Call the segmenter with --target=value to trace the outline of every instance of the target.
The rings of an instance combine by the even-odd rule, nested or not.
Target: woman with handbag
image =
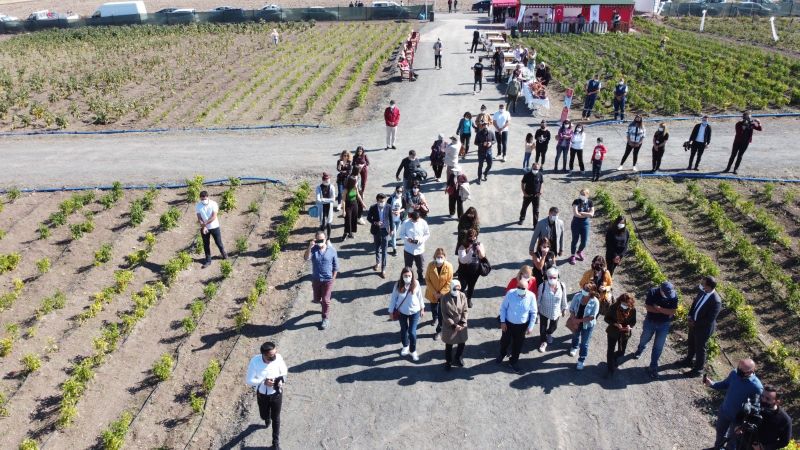
[[[635,297],[629,293],[624,293],[618,297],[615,303],[611,305],[605,316],[605,322],[609,324],[606,330],[608,339],[607,354],[607,377],[612,377],[618,365],[620,360],[624,355],[631,332],[636,323]]]
[[[464,367],[463,354],[468,335],[467,329],[468,311],[466,295],[461,291],[461,283],[457,280],[452,280],[450,284],[450,289],[448,295],[443,295],[441,299],[441,309],[442,331],[441,338],[445,345],[445,369],[449,371],[453,365],[460,367]],[[454,344],[456,348],[455,356],[451,355]]]
[[[357,179],[353,177],[347,178],[347,183],[345,187],[344,199],[345,203],[345,221],[344,234],[342,240],[343,241],[348,238],[353,239],[354,235],[357,231],[359,212],[365,206],[362,198],[357,186]]]
[[[450,284],[453,279],[453,267],[450,263],[446,261],[444,248],[436,248],[433,261],[428,264],[426,271],[425,279],[426,283],[425,296],[430,303],[430,308],[432,315],[432,321],[431,326],[436,325],[435,333],[432,339],[437,340],[440,336],[442,329],[443,322],[440,307],[440,301],[450,293]]]
[[[352,170],[352,155],[347,149],[341,152],[339,160],[337,162],[337,175],[336,179],[337,185],[337,211],[341,211],[344,206],[344,198],[345,185],[348,177],[349,177]],[[345,217],[343,213],[341,217]]]
[[[472,308],[472,298],[477,280],[482,274],[481,262],[487,257],[483,246],[477,239],[478,233],[473,229],[469,229],[467,233],[465,241],[460,245],[457,250],[459,265],[457,272],[459,281],[464,288],[468,303],[468,307]]]
[[[448,196],[449,212],[451,218],[463,216],[463,201],[461,197],[461,186],[466,183],[469,183],[467,177],[461,172],[461,167],[457,166],[452,169],[447,177],[447,183],[445,191]]]
[[[568,326],[573,332],[571,347],[569,352],[569,356],[573,357],[580,351],[576,369],[583,370],[585,361],[588,354],[589,344],[596,322],[596,318],[599,311],[599,302],[596,287],[593,282],[589,282],[584,285],[582,290],[574,295],[569,308],[570,312],[570,317],[568,321]]]
[[[421,193],[419,181],[415,179],[411,186],[411,192],[407,204],[407,212],[417,211],[422,219],[426,219],[429,209],[425,196]]]
[[[435,181],[440,182],[445,160],[445,149],[447,145],[444,134],[439,133],[436,141],[432,144],[430,158],[431,166],[434,173]]]
[[[559,271],[554,267],[547,269],[547,282],[541,285],[538,290],[537,300],[540,328],[540,341],[539,352],[543,353],[547,350],[547,345],[553,342],[553,334],[557,327],[559,318],[566,315],[567,307],[567,295],[564,283],[559,280]]]
[[[537,282],[540,287],[544,282],[546,272],[551,268],[557,266],[555,261],[556,255],[551,249],[549,238],[543,237],[538,240],[537,249],[532,258],[533,263],[532,272],[537,281]]]
[[[460,137],[461,149],[458,155],[463,159],[469,151],[470,140],[473,128],[476,128],[472,120],[472,116],[470,112],[465,112],[457,127],[456,134]]]
[[[612,282],[612,277],[606,266],[606,262],[603,256],[598,255],[592,259],[592,267],[584,273],[579,283],[582,286],[591,281],[597,288],[598,294],[598,298],[600,302],[600,314],[605,314],[613,299],[611,298]]]
[[[459,217],[456,250],[456,255],[458,247],[464,243],[466,239],[468,230],[474,229],[478,235],[480,232],[480,223],[477,211],[474,207],[470,207]]]
[[[400,278],[393,288],[388,309],[392,320],[398,320],[400,324],[401,339],[402,347],[400,356],[410,356],[415,363],[419,359],[416,349],[417,337],[417,327],[424,314],[424,301],[422,295],[422,289],[411,268],[406,267],[402,269]]]

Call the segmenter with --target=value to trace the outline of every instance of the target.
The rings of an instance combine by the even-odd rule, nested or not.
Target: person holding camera
[[[281,355],[277,353],[276,345],[272,342],[266,342],[260,346],[260,354],[252,357],[249,363],[246,380],[248,385],[256,388],[256,397],[261,419],[265,421],[266,429],[272,424],[272,449],[280,450],[280,418],[282,402],[283,385],[288,374],[288,369]]]
[[[743,119],[735,124],[735,135],[731,154],[726,168],[722,173],[727,173],[731,171],[733,165],[733,174],[737,174],[742,158],[749,145],[752,141],[753,131],[762,131],[761,122],[757,119],[751,120],[750,112],[747,111],[743,113]]]
[[[734,428],[737,416],[747,402],[755,403],[763,391],[762,383],[755,374],[756,365],[753,360],[748,358],[740,360],[736,370],[731,371],[725,380],[714,382],[706,376],[703,377],[703,383],[712,389],[727,392],[719,410],[716,425],[716,437],[713,449],[718,449],[727,443],[729,449],[736,450],[736,444],[730,435]]]
[[[308,246],[304,253],[304,260],[312,262],[312,279],[313,303],[321,303],[322,307],[322,322],[320,328],[324,330],[329,326],[329,311],[333,286],[335,280],[338,273],[338,259],[336,250],[329,245],[324,231],[317,231],[314,239],[310,241]]]
[[[412,184],[415,179],[415,175],[420,168],[420,163],[417,157],[415,150],[410,150],[407,157],[402,160],[396,172],[396,180],[401,182],[400,174],[402,170],[403,174],[403,187],[406,194],[406,201],[410,193]]]
[[[750,434],[747,426],[738,426],[734,432],[741,443],[742,439],[751,446],[753,450],[775,450],[784,448],[789,444],[792,434],[792,422],[790,416],[780,407],[781,403],[780,394],[774,386],[766,385],[760,399],[760,412],[756,419],[758,427]],[[747,417],[742,417],[743,421],[747,421]],[[746,450],[751,450],[747,447],[742,448]]]

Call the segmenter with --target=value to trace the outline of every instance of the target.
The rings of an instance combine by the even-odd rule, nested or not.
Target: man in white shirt
[[[215,243],[221,254],[223,260],[227,258],[227,254],[224,249],[224,246],[222,241],[218,216],[219,208],[217,202],[209,199],[207,190],[200,193],[200,200],[196,206],[196,215],[201,228],[201,232],[205,255],[205,259],[202,267],[205,268],[211,264],[210,242],[212,236]]]
[[[280,430],[280,417],[282,402],[283,385],[286,381],[288,369],[281,355],[277,353],[276,345],[272,342],[266,342],[260,346],[260,354],[251,358],[245,382],[250,386],[255,387],[260,416],[265,422],[267,428],[273,423],[272,438],[272,449],[280,450],[279,438]]]
[[[417,280],[424,285],[424,259],[425,243],[430,236],[430,232],[427,222],[419,216],[418,211],[412,211],[408,213],[408,218],[403,223],[401,227],[400,236],[404,242],[404,261],[405,267],[412,268],[416,263],[417,271]]]
[[[495,129],[495,135],[497,143],[497,153],[503,163],[504,162],[507,150],[507,145],[508,131],[511,117],[509,112],[505,110],[505,104],[501,103],[499,106],[499,110],[493,114],[493,121]]]

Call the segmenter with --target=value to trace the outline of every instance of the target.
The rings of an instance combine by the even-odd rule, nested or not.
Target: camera
[[[763,418],[761,414],[760,405],[758,402],[753,403],[749,398],[737,416],[738,424],[736,428],[738,433],[734,436],[731,436],[730,439],[735,439],[736,443],[736,448],[747,449],[751,448],[756,438],[758,430],[762,422]]]

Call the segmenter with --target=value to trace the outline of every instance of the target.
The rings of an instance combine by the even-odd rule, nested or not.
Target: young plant
[[[236,248],[238,254],[241,254],[247,251],[247,237],[245,236],[241,236],[237,238],[235,242]]]
[[[127,411],[122,413],[119,419],[111,423],[107,429],[102,432],[102,442],[104,450],[120,450],[124,446],[125,438],[129,429],[129,427],[133,419],[133,414]]]
[[[30,353],[25,355],[24,355],[20,362],[23,366],[23,374],[27,376],[28,375],[40,369],[42,364],[40,357],[36,354]]]
[[[37,441],[31,438],[26,438],[21,442],[19,446],[19,450],[39,450],[39,447]]]
[[[95,267],[99,266],[108,262],[112,259],[112,250],[113,248],[111,244],[106,243],[101,246],[94,254],[94,265]]]
[[[51,231],[49,227],[45,224],[40,224],[38,229],[37,231],[39,235],[39,239],[41,240],[45,240],[49,238],[51,234]]]
[[[139,200],[136,200],[131,203],[129,215],[130,220],[130,224],[135,227],[141,224],[144,220],[145,211],[143,203]]]
[[[8,409],[6,405],[8,400],[5,394],[6,393],[0,392],[0,418],[8,417],[10,415]],[[217,360],[211,360],[213,361],[211,362],[215,361]]]
[[[153,374],[159,381],[163,382],[170,378],[174,365],[174,360],[172,356],[168,353],[164,353],[155,363],[152,369]]]
[[[6,198],[8,202],[8,203],[12,203],[18,199],[21,195],[21,191],[18,188],[14,187],[6,192]]]
[[[185,252],[180,252],[177,256],[171,259],[164,265],[163,273],[164,283],[168,286],[175,281],[179,272],[188,269],[192,261],[191,256]]]
[[[0,254],[0,275],[15,270],[18,266],[21,260],[21,255],[18,253],[11,253],[7,254]]]
[[[234,188],[230,188],[221,194],[221,201],[219,205],[220,210],[224,212],[229,212],[234,210],[237,206],[237,201]]]
[[[37,269],[40,275],[46,274],[50,271],[51,265],[50,259],[46,257],[36,261],[36,263]]]
[[[194,392],[191,392],[189,402],[190,406],[194,413],[198,414],[202,412],[204,408],[205,404],[205,398],[202,396]]]
[[[221,367],[219,361],[216,359],[212,359],[209,363],[203,374],[203,389],[206,396],[210,393],[214,386],[217,378],[221,371]]]
[[[232,263],[226,260],[221,262],[220,266],[221,274],[223,279],[226,279],[230,277],[233,271]]]
[[[205,309],[205,302],[202,300],[196,300],[190,304],[191,317],[195,320],[199,320],[203,313]]]
[[[196,203],[199,199],[199,195],[202,190],[204,181],[204,177],[198,175],[190,179],[186,180],[187,188],[187,201],[191,203]]]
[[[218,290],[218,286],[215,282],[210,282],[203,288],[204,297],[207,301],[213,299],[216,295]]]
[[[251,214],[257,214],[259,211],[259,204],[256,200],[252,200],[248,206],[247,212]]]
[[[178,226],[178,222],[181,217],[181,212],[177,208],[173,206],[168,209],[160,218],[160,226],[165,230],[170,230],[175,228]]]
[[[184,317],[181,322],[182,328],[183,326],[184,331],[187,335],[193,333],[196,328],[197,328],[197,324],[194,318],[190,315],[191,316]]]
[[[775,191],[775,184],[771,182],[769,182],[764,184],[763,189],[763,193],[764,197],[768,202],[772,202],[773,200],[774,195]]]

